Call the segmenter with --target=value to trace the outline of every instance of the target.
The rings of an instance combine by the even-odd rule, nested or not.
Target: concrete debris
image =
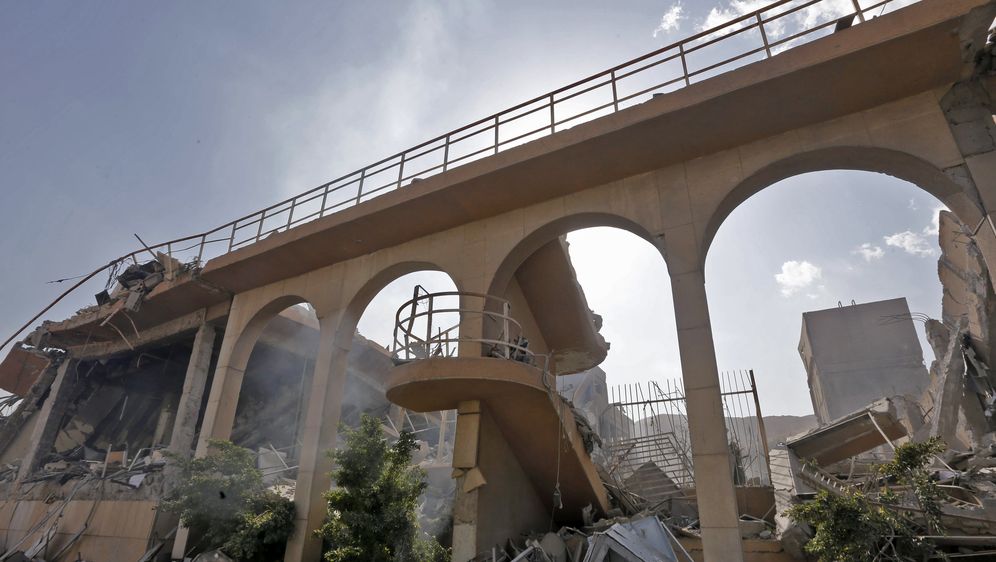
[[[0,364],[0,389],[18,396],[23,396],[28,393],[41,374],[49,365],[52,361],[52,355],[41,349],[29,346],[22,343],[17,343]]]
[[[472,560],[479,562],[610,562],[624,560],[634,562],[683,562],[694,560],[671,530],[655,515],[644,513],[630,518],[621,517],[603,520],[583,529],[563,527],[557,532],[525,536],[521,548],[510,539],[504,548],[495,547],[489,551],[481,553]]]
[[[220,550],[214,550],[197,555],[191,562],[236,562],[235,560],[224,553]]]

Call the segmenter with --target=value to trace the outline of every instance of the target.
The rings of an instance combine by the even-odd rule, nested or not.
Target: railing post
[[[196,261],[196,265],[200,267],[207,239],[207,234],[201,236],[201,240],[199,246],[199,250]]]
[[[760,12],[756,12],[755,16],[757,23],[757,27],[759,28],[765,50],[767,58],[771,58],[772,54],[769,45],[768,39],[763,25],[763,21],[761,17]]]
[[[619,112],[619,105],[617,88],[615,72],[614,70],[610,72],[610,77],[613,99],[614,112]]]
[[[259,221],[259,225],[257,231],[255,239],[257,242],[261,239],[262,231],[266,216],[266,212],[265,210],[261,212]]]
[[[367,168],[364,168],[361,172],[360,180],[358,185],[356,199],[356,204],[359,204],[363,193],[362,190],[365,179]]]
[[[550,122],[550,128],[551,134],[555,132],[555,122],[556,124],[555,115],[555,107],[554,96],[551,94],[549,97]]]
[[[406,153],[402,153],[401,158],[399,165],[399,170],[397,183],[397,187],[400,188],[402,187],[402,183],[403,177],[404,167],[406,159]]]
[[[859,0],[852,0],[853,5],[859,22],[864,23],[865,19],[862,9],[860,5]]]
[[[769,483],[770,485],[771,477],[771,467],[769,449],[767,442],[767,436],[757,391],[755,377],[752,369],[748,371],[752,394],[754,402],[757,421],[759,429],[759,437],[761,441],[761,445],[763,449]]]
[[[434,295],[430,293],[428,300],[427,323],[426,332],[427,352],[427,356],[431,357],[432,352],[431,348],[432,332],[432,319],[434,307]],[[441,347],[441,342],[439,344]]]
[[[330,184],[326,184],[324,190],[322,198],[321,206],[320,207],[319,218],[323,217],[325,210],[327,202],[327,196],[328,198]]]
[[[683,76],[686,86],[690,85],[690,80],[686,58],[684,47],[684,42],[679,43],[679,53],[683,71]]]
[[[449,159],[450,139],[450,135],[448,133],[445,138],[444,150],[443,163],[443,172],[447,171],[448,167]]]
[[[510,305],[507,301],[502,303],[503,313],[503,337],[505,345],[505,359],[510,359],[511,355],[510,338],[509,327]],[[488,306],[485,300],[485,308]]]
[[[228,248],[228,252],[231,252],[234,245],[234,241],[236,233],[237,227],[237,221],[232,223],[232,232],[230,236]]]
[[[293,217],[293,214],[296,207],[297,198],[295,197],[291,202],[291,207],[290,205],[288,220],[286,226],[287,229],[290,229]]]
[[[497,154],[499,150],[499,115],[496,115],[494,125],[494,154]]]

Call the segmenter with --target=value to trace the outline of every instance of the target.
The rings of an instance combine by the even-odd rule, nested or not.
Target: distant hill
[[[817,422],[814,415],[799,416],[783,415],[779,416],[763,416],[769,450],[778,443],[784,441],[788,438],[808,431],[817,427]]]

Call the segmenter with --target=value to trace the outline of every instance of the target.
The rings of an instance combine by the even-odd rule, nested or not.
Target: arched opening
[[[605,355],[590,358],[591,362],[584,370],[558,369],[557,391],[585,416],[602,440],[601,448],[593,452],[593,461],[602,466],[619,487],[633,493],[637,503],[670,512],[677,517],[697,518],[691,443],[669,272],[658,240],[639,225],[620,218],[594,214],[558,220],[527,236],[497,271],[491,290],[492,294],[512,296],[530,283],[530,261],[554,244],[565,244],[569,253],[570,280],[555,286],[559,297],[570,290],[581,289],[581,309],[593,311],[598,334],[610,344]],[[753,455],[739,483],[766,478],[762,448],[741,438],[744,456]],[[724,403],[730,410],[748,413],[745,389],[725,387]],[[765,516],[766,507],[748,497],[743,503],[744,512],[756,517]],[[543,316],[543,310],[526,298],[527,316]],[[546,341],[546,352],[562,356],[562,350]],[[542,277],[548,284],[556,278],[546,274]],[[513,307],[513,315],[522,313],[522,307]]]
[[[715,234],[704,264],[712,327],[719,366],[734,364],[754,369],[770,447],[818,425],[828,425],[882,398],[898,395],[908,398],[916,427],[930,417],[931,383],[938,376],[935,349],[951,339],[948,333],[965,309],[951,299],[951,289],[964,292],[965,287],[942,287],[940,279],[956,279],[966,266],[987,270],[980,253],[968,251],[978,210],[950,178],[926,163],[900,153],[872,150],[842,149],[806,155],[772,165],[739,186],[722,205],[709,231]],[[970,290],[967,297],[983,303],[991,292],[987,279]],[[988,353],[988,319],[979,317],[982,340],[980,350]]]
[[[395,331],[400,306],[417,296],[436,293],[455,293],[458,289],[453,279],[433,264],[422,262],[396,264],[372,277],[352,299],[336,336],[340,346],[349,349],[345,384],[342,400],[341,423],[349,427],[357,427],[364,414],[380,419],[386,437],[392,441],[404,430],[414,434],[419,448],[413,453],[412,463],[425,470],[427,487],[419,501],[419,525],[422,531],[449,547],[452,540],[452,503],[455,492],[454,482],[451,477],[456,415],[454,411],[414,412],[391,403],[386,396],[385,386],[396,358],[399,344]],[[443,313],[434,315],[435,326],[428,324],[426,315],[414,318],[408,327],[418,332],[450,330],[449,337],[456,338],[459,334],[459,313]],[[459,299],[453,295],[434,300],[436,306],[450,309],[458,309]],[[412,315],[420,310],[406,308],[402,315]],[[336,446],[344,445],[341,437]]]
[[[319,323],[314,308],[306,302],[287,303],[301,299],[287,298],[275,303],[251,322],[240,346],[251,345],[242,378],[230,439],[234,444],[251,450],[257,456],[257,465],[267,485],[285,485],[288,497],[292,497],[302,453],[302,436],[319,343]]]

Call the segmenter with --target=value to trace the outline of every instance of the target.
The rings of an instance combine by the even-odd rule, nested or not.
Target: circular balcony
[[[461,343],[475,343],[480,345],[481,356],[510,360],[533,365],[540,359],[541,366],[545,368],[546,356],[538,356],[529,349],[528,339],[524,336],[521,324],[510,315],[511,306],[508,300],[493,295],[455,291],[430,293],[420,286],[416,286],[414,297],[400,306],[397,311],[391,352],[394,359],[399,364],[417,360],[446,357],[456,357]],[[474,324],[479,318],[482,335],[473,337],[460,333],[461,323]],[[475,307],[466,306],[468,302],[480,305]]]

